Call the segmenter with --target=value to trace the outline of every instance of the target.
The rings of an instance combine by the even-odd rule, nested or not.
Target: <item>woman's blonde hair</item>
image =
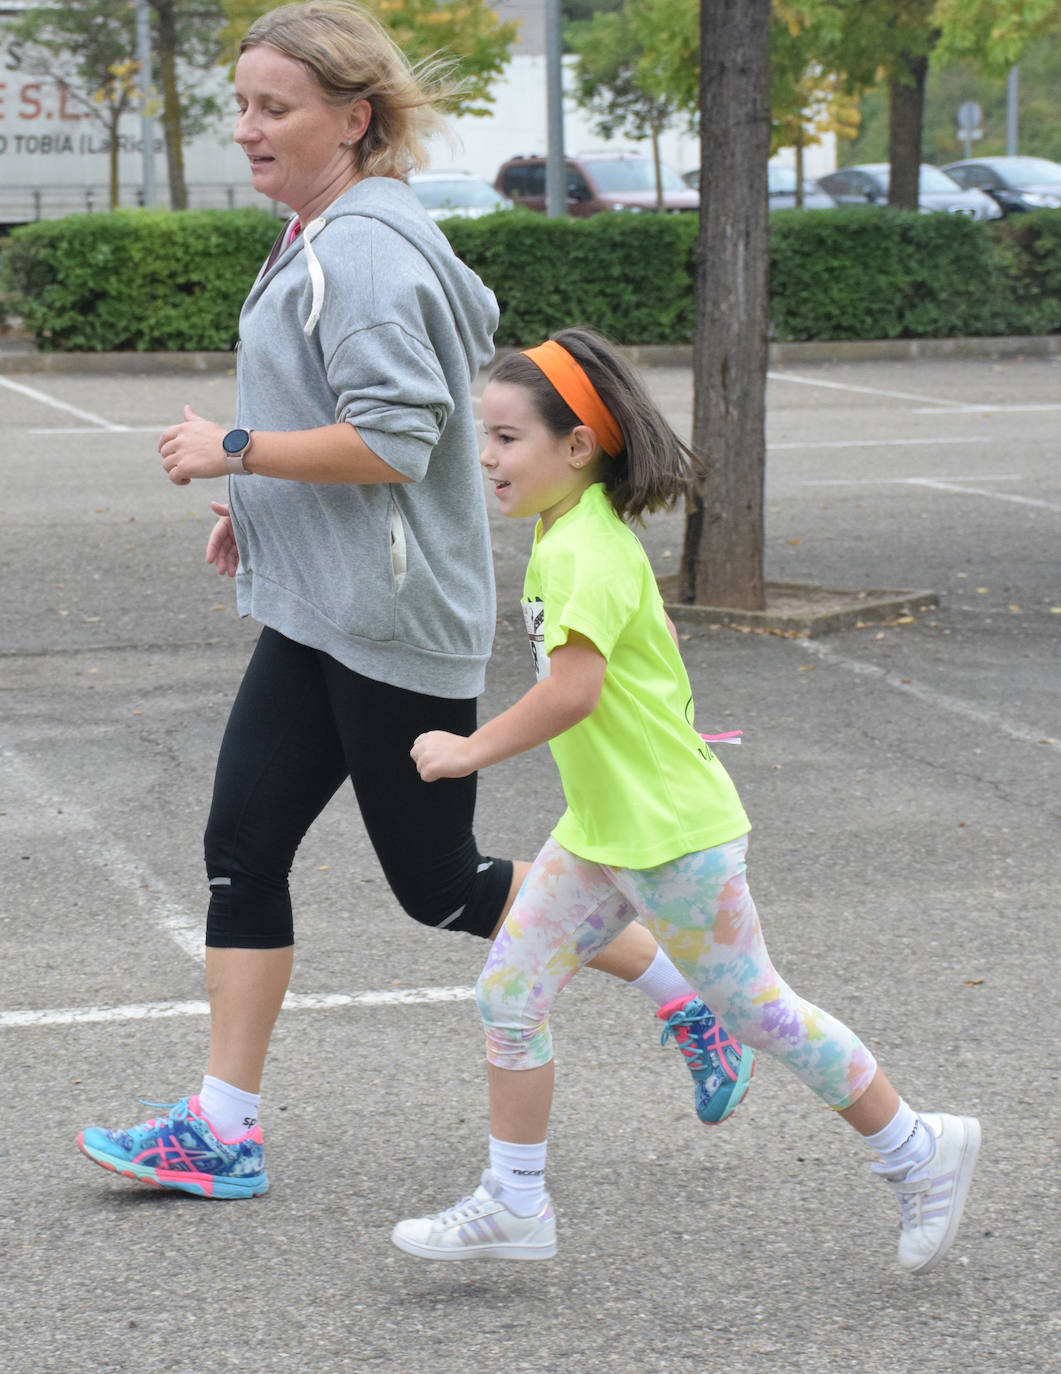
[[[449,81],[453,63],[433,58],[413,67],[387,31],[365,8],[351,0],[307,0],[274,8],[253,23],[240,43],[239,53],[266,44],[309,69],[329,101],[342,105],[361,99],[369,100],[373,112],[365,134],[353,150],[361,176],[401,176],[428,163],[424,139],[447,128],[436,103],[459,92],[459,84]]]

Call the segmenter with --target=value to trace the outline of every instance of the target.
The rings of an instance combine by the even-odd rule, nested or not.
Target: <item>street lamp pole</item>
[[[141,89],[142,190],[142,202],[144,206],[153,206],[156,201],[156,185],[154,161],[154,122],[150,110],[149,87],[152,68],[150,9],[147,0],[136,0],[137,56]]]
[[[1006,148],[1007,155],[1014,156],[1018,155],[1019,132],[1019,70],[1015,64],[1009,71],[1007,83],[1007,125]]]
[[[545,28],[547,100],[546,214],[550,217],[563,217],[566,213],[566,199],[567,181],[564,153],[562,38],[561,0],[545,0]]]

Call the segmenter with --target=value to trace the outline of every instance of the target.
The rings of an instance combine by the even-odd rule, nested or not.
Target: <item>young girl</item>
[[[400,1249],[424,1258],[546,1259],[556,1251],[555,1218],[545,1186],[546,1130],[554,1082],[548,1013],[556,995],[580,967],[636,918],[648,924],[684,976],[742,1043],[778,1058],[857,1130],[880,1158],[872,1167],[895,1189],[900,1209],[899,1265],[917,1275],[932,1270],[954,1239],[976,1161],[981,1131],[975,1118],[914,1112],[897,1093],[860,1040],[843,1023],[797,996],[772,966],[744,874],[748,822],[731,780],[694,727],[690,684],[644,550],[624,520],[671,505],[689,480],[688,455],[632,371],[603,339],[573,329],[496,365],[481,402],[487,437],[481,460],[505,516],[540,515],[522,597],[538,682],[516,704],[466,737],[435,730],[417,737],[410,753],[424,782],[460,777],[549,741],[568,804],[517,896],[476,987],[486,1031],[490,1098],[489,1166],[473,1194],[437,1216],[401,1221],[391,1236]]]

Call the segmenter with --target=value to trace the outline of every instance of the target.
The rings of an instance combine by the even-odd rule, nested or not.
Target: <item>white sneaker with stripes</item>
[[[536,1213],[527,1217],[517,1216],[493,1195],[496,1183],[491,1171],[485,1170],[478,1188],[454,1206],[434,1216],[403,1220],[394,1227],[391,1237],[394,1244],[406,1253],[422,1258],[448,1260],[475,1259],[539,1260],[552,1258],[556,1252],[556,1224],[551,1202],[548,1198]]]
[[[916,1167],[903,1177],[893,1177],[878,1165],[871,1166],[884,1177],[897,1194],[900,1210],[899,1264],[908,1272],[919,1275],[928,1273],[946,1253],[955,1238],[975,1167],[981,1139],[980,1123],[974,1118],[922,1112],[919,1117],[934,1140],[934,1152],[927,1162]]]

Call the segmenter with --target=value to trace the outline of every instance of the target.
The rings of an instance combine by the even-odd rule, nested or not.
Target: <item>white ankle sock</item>
[[[491,1135],[489,1139],[490,1170],[498,1184],[497,1198],[517,1216],[531,1216],[543,1206],[547,1197],[545,1186],[545,1168],[547,1141],[530,1144],[521,1144],[497,1140]]]
[[[248,1134],[258,1120],[260,1101],[260,1094],[249,1093],[213,1076],[205,1075],[199,1097],[201,1110],[219,1139],[228,1142],[237,1140]]]
[[[630,986],[638,989],[651,999],[657,1007],[664,1007],[684,994],[687,999],[696,995],[694,990],[672,962],[662,948],[658,948],[652,962],[643,974],[630,982]]]
[[[899,1106],[891,1121],[880,1132],[862,1137],[867,1144],[878,1153],[885,1171],[890,1174],[901,1174],[915,1168],[929,1159],[933,1152],[934,1144],[931,1134],[927,1131],[919,1117],[901,1097]]]

